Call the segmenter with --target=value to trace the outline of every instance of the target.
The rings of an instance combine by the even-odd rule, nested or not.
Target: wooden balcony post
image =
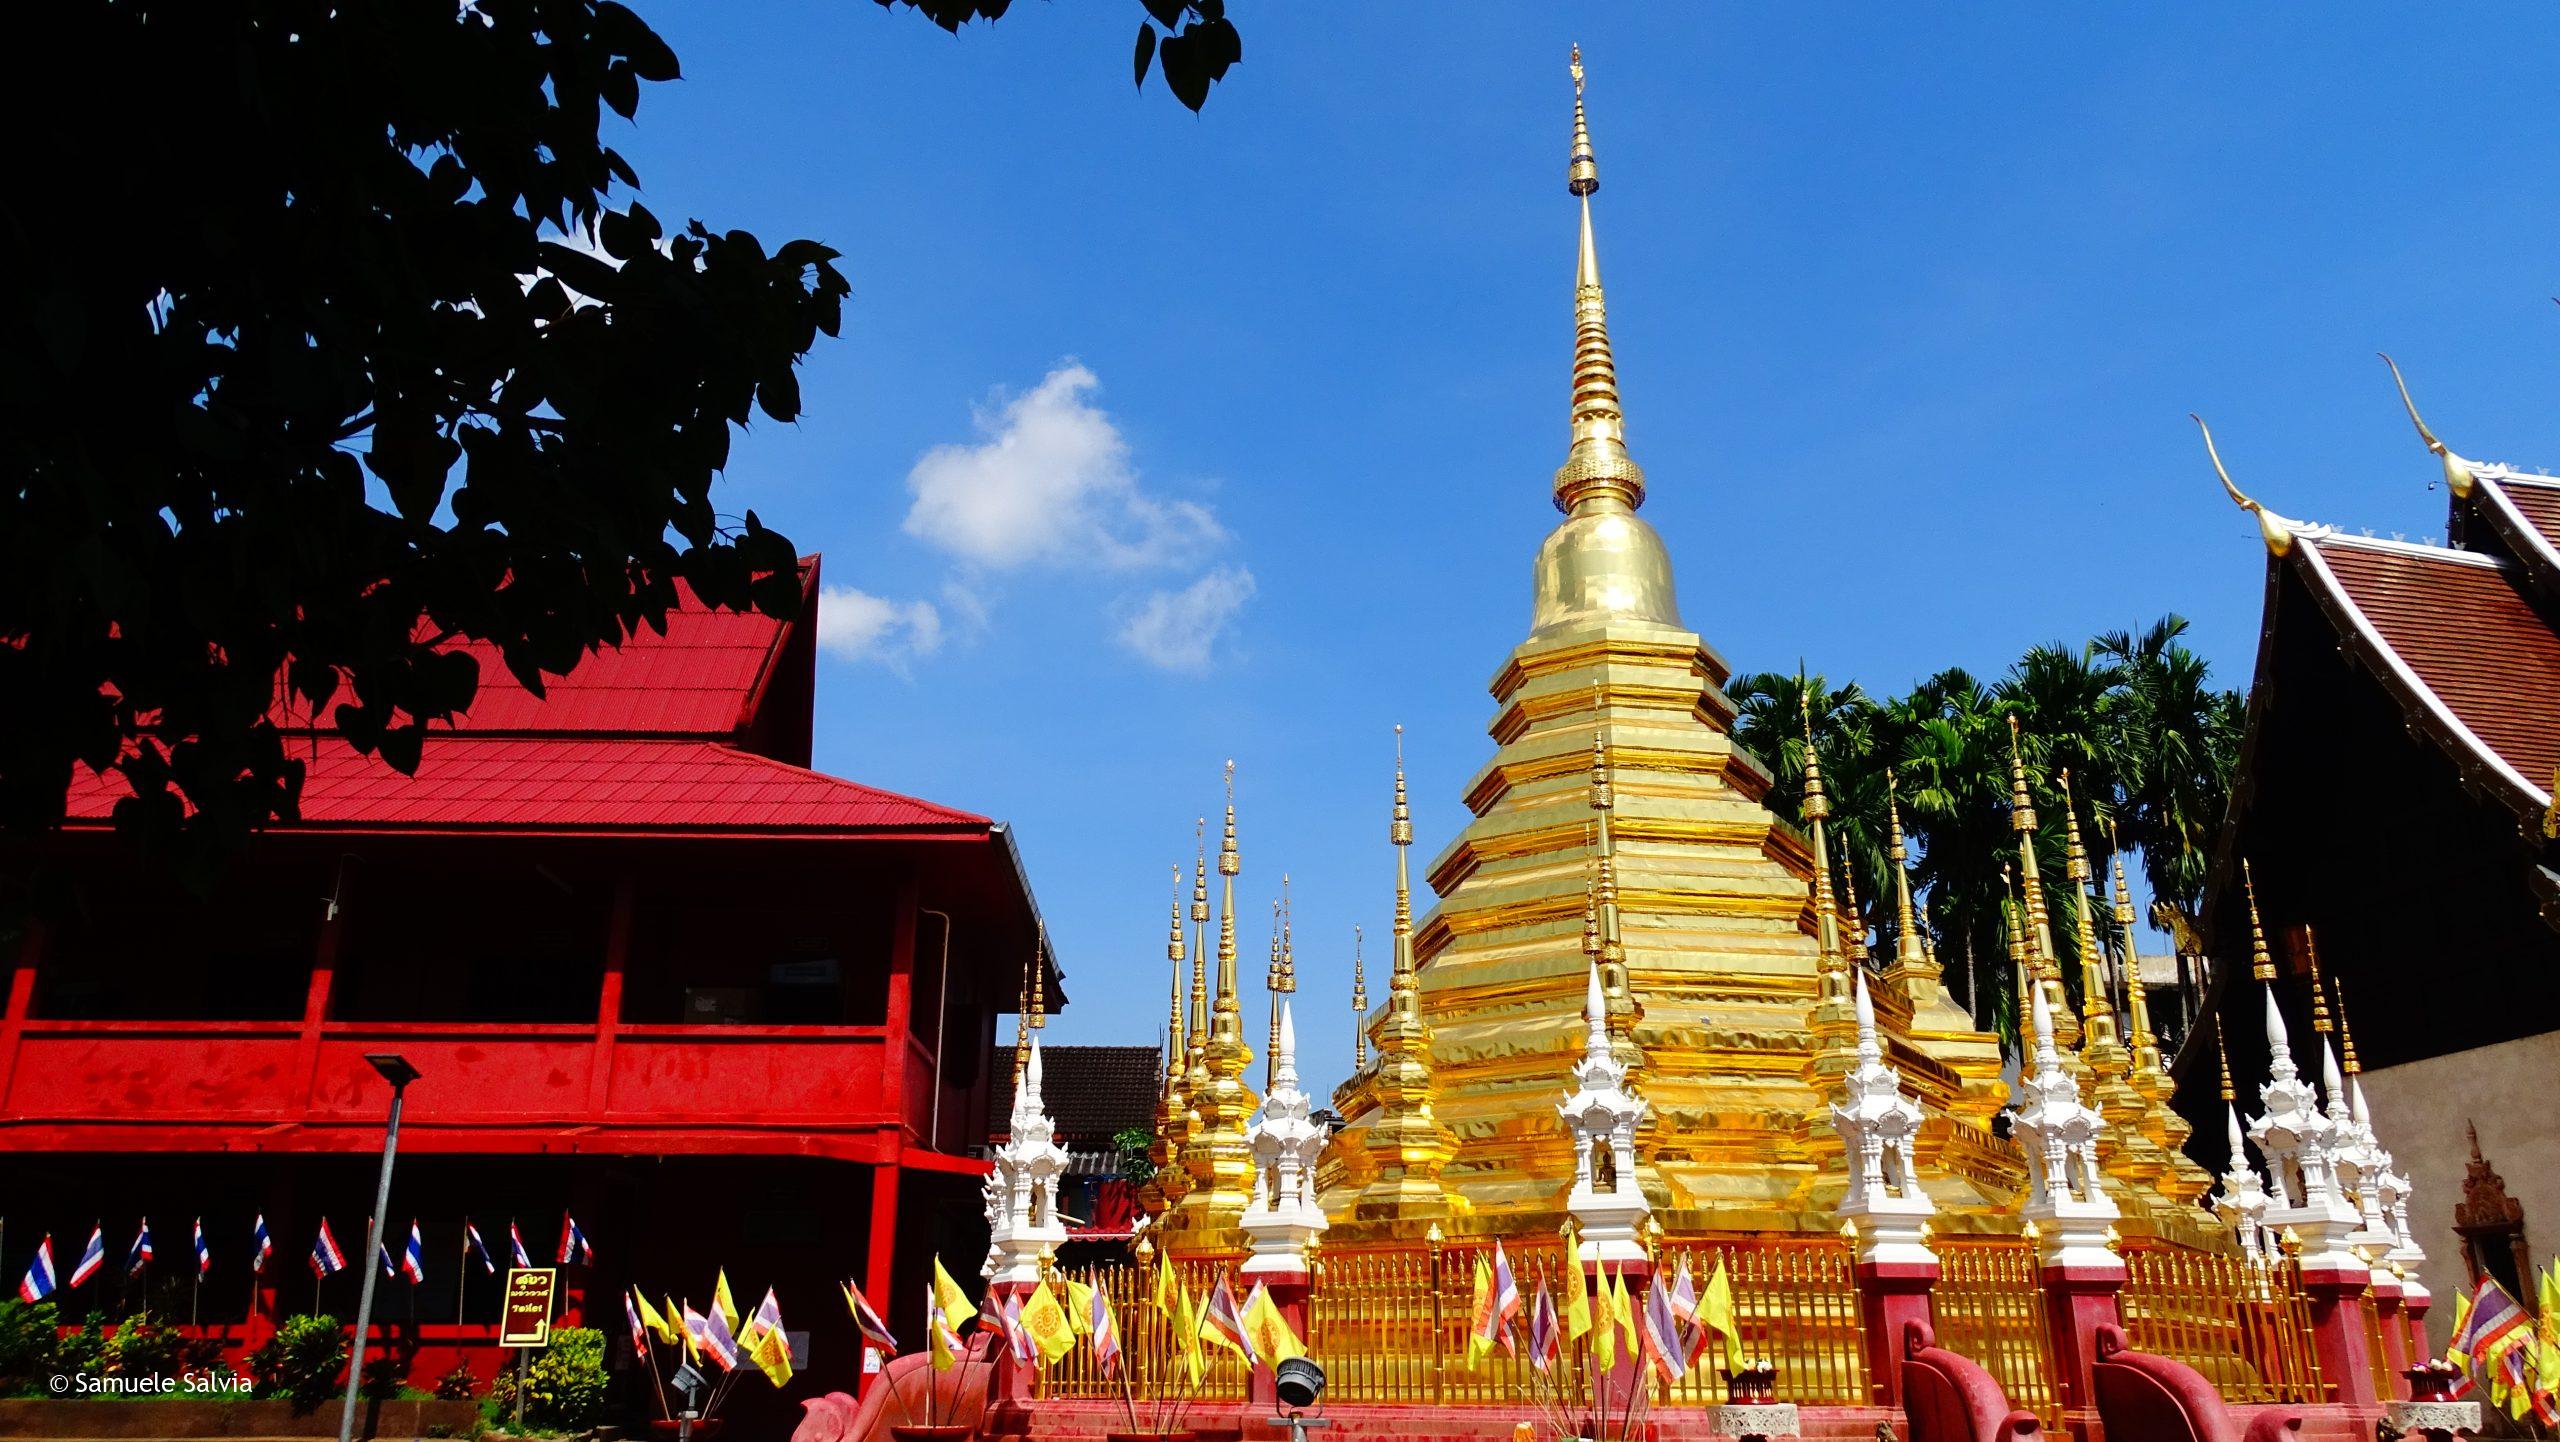
[[[44,950],[44,927],[41,921],[30,924],[21,939],[7,994],[5,1012],[0,1012],[0,1110],[6,1106],[15,1072],[20,1042],[31,1007],[32,994]]]
[[[612,903],[596,1023],[596,1036],[590,1064],[587,1108],[590,1119],[601,1119],[608,1106],[618,1030],[636,909],[636,879],[627,873],[617,880]]]

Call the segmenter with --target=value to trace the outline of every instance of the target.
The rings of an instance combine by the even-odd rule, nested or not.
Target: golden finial
[[[1367,1063],[1367,1040],[1365,1024],[1369,1005],[1365,979],[1364,935],[1361,927],[1355,923],[1355,948],[1354,977],[1351,1002],[1355,1017],[1355,1072],[1364,1069]]]
[[[2439,458],[2448,486],[2457,497],[2469,498],[2476,484],[2476,470],[2471,462],[2451,451],[2440,441],[2421,418],[2396,362],[2385,352],[2380,355],[2389,368],[2407,413],[2427,449]]]
[[[1595,682],[1592,688],[1594,720],[1591,748],[1589,806],[1596,811],[1608,811],[1614,807],[1614,792],[1606,754],[1605,735],[1600,722],[1603,715],[1603,693],[1601,685]]]
[[[1280,1025],[1281,961],[1281,901],[1275,897],[1272,902],[1272,920],[1268,961],[1266,971],[1266,989],[1269,1001],[1269,1033],[1265,1060],[1276,1077]]]
[[[1181,907],[1182,870],[1177,863],[1172,867],[1173,897],[1170,906],[1169,938],[1167,951],[1171,972],[1169,988],[1168,1039],[1168,1087],[1180,1076],[1188,1048],[1181,1003],[1183,975],[1186,952],[1182,928]]]
[[[1845,845],[1840,861],[1840,875],[1842,887],[1842,914],[1847,926],[1844,949],[1847,960],[1852,966],[1864,966],[1869,956],[1865,941],[1866,928],[1855,883],[1853,855]]]
[[[2139,958],[2135,945],[2134,914],[2119,835],[2111,822],[2109,831],[2114,887],[2114,919],[2118,928],[2122,968],[2131,1028],[2132,1064],[2136,1070],[2148,1073],[2160,1070],[2157,1039],[2150,1022],[2146,985],[2141,976]]]
[[[1293,929],[1294,911],[1289,873],[1284,872],[1282,892],[1281,927],[1280,989],[1285,993],[1295,993],[1295,985]]]
[[[1241,1015],[1238,992],[1235,882],[1241,871],[1234,799],[1234,762],[1230,758],[1222,768],[1226,796],[1223,833],[1217,868],[1222,878],[1216,982],[1212,1009],[1213,1040],[1224,1041],[1234,1036]]]
[[[2093,872],[2078,823],[2068,767],[2057,773],[2066,819],[2066,873],[2072,885],[2083,996],[2084,1047],[2091,1042],[2103,1048],[2115,1043],[2113,1011],[2104,977],[2104,965],[2097,937],[2097,917],[2092,898]]]
[[[2004,889],[2002,912],[2007,954],[2013,969],[2014,1000],[2017,1020],[2016,1027],[2022,1058],[2031,1052],[2035,1036],[2030,958],[2032,949],[2026,938],[2025,913],[2019,901],[2013,870],[2005,860],[2001,866]]]
[[[2198,416],[2191,413],[2190,418],[2198,425],[2214,469],[2234,503],[2255,516],[2268,549],[2279,556],[2289,553],[2293,542],[2293,522],[2267,508],[2240,490],[2232,480],[2220,459],[2209,426]]]
[[[1896,965],[1907,968],[1917,964],[1925,967],[1930,963],[1924,949],[1924,939],[1916,922],[1907,867],[1908,851],[1898,809],[1898,778],[1894,769],[1889,766],[1886,771],[1888,787],[1888,859],[1894,872],[1896,921]]]
[[[2313,994],[2313,1024],[2315,1032],[2325,1034],[2334,1031],[2326,984],[2316,952],[2316,939],[2312,928],[2306,923],[2302,928],[2305,960],[2311,975]]]
[[[1799,674],[1800,717],[1804,750],[1804,794],[1801,810],[1810,830],[1813,866],[1813,903],[1819,947],[1819,966],[1826,979],[1841,970],[1843,957],[1824,820],[1830,812],[1820,778],[1818,753],[1813,736],[1809,695]]]
[[[2023,760],[2021,725],[2013,710],[2006,717],[2010,734],[2011,826],[2017,837],[2019,872],[2030,968],[2039,978],[2059,982],[2060,973],[2035,845],[2040,820],[2033,804]],[[2066,1008],[2056,1020],[2065,1024],[2070,1020]]]
[[[2216,1047],[2220,1066],[2219,1099],[2227,1105],[2235,1101],[2236,1097],[2227,1051],[2227,1047],[2217,1022],[2216,1033]]]
[[[2342,982],[2332,977],[2329,984],[2335,1000],[2338,1027],[2343,1053],[2343,1070],[2349,1077],[2360,1075],[2360,1067],[2348,1020],[2343,994]]]
[[[1391,824],[1391,842],[1396,849],[1397,875],[1393,931],[1394,941],[1391,974],[1391,990],[1402,994],[1413,986],[1411,946],[1412,918],[1407,853],[1413,840],[1402,750],[1403,725],[1395,724],[1395,757],[1394,801]]]
[[[1571,68],[1576,88],[1573,137],[1567,188],[1582,204],[1575,293],[1576,340],[1571,413],[1571,446],[1566,463],[1556,473],[1554,488],[1558,509],[1571,512],[1588,499],[1612,498],[1631,509],[1641,505],[1644,494],[1644,474],[1623,445],[1623,420],[1591,222],[1589,197],[1599,185],[1582,96],[1583,75],[1577,46]]]
[[[2011,773],[2011,826],[2013,831],[2023,835],[2034,832],[2038,823],[2027,782],[2021,747],[2021,726],[2016,714],[2012,712],[2006,717],[2011,743],[2010,769]]]
[[[1195,819],[1195,870],[1190,916],[1192,923],[1189,1038],[1189,1061],[1191,1070],[1199,1069],[1209,1027],[1210,1008],[1207,973],[1208,954],[1207,923],[1210,914],[1207,883],[1208,867],[1205,845],[1205,817]]]
[[[1045,1029],[1045,968],[1043,961],[1045,950],[1045,920],[1035,920],[1035,943],[1031,959],[1032,982],[1031,997],[1031,1027],[1035,1030]]]
[[[2254,880],[2250,860],[2243,858],[2244,886],[2249,915],[2253,979],[2272,984],[2277,975],[2266,941],[2254,887]]]
[[[1583,914],[1583,952],[1596,963],[1602,951],[1597,895],[1597,859],[1585,866],[1585,902]]]

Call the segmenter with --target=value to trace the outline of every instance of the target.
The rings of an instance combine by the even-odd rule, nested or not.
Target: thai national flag
[[[93,1227],[93,1233],[86,1246],[82,1256],[68,1280],[68,1285],[75,1289],[91,1278],[102,1268],[104,1256],[102,1223]]]
[[[467,1253],[482,1262],[485,1272],[493,1274],[496,1270],[494,1262],[474,1224],[466,1218],[465,1228]]]
[[[397,1279],[399,1273],[388,1250],[387,1244],[378,1244],[378,1259],[384,1276],[388,1279]]]
[[[594,1260],[593,1249],[571,1214],[564,1210],[562,1230],[557,1257],[557,1265],[591,1266]]]
[[[208,1275],[212,1264],[212,1256],[200,1218],[195,1219],[193,1237],[199,1276]]]
[[[509,1236],[511,1251],[511,1265],[516,1268],[530,1268],[532,1263],[515,1221],[511,1218],[509,1226]]]
[[[253,1275],[262,1275],[273,1254],[272,1240],[263,1218],[263,1214],[257,1214],[253,1229],[253,1254],[252,1265]]]
[[[400,1263],[400,1271],[412,1284],[423,1283],[423,1243],[419,1224],[414,1217],[405,1252]]]
[[[21,1300],[30,1303],[42,1300],[56,1289],[56,1274],[50,1246],[50,1237],[48,1233],[40,1242],[18,1292]]]
[[[153,1260],[154,1250],[147,1218],[141,1220],[140,1227],[128,1254],[128,1276],[140,1276]]]
[[[324,1215],[310,1254],[309,1263],[317,1278],[323,1279],[345,1268],[346,1260]]]

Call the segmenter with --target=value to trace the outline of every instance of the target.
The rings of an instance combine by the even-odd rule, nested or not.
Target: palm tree
[[[2110,631],[2093,644],[2124,671],[2122,727],[2131,768],[2124,785],[2123,841],[2140,848],[2145,879],[2155,899],[2175,912],[2191,931],[2196,928],[2215,830],[2223,819],[2245,722],[2245,702],[2238,692],[2212,688],[2206,663],[2179,640],[2189,623],[2172,613],[2139,635]]]

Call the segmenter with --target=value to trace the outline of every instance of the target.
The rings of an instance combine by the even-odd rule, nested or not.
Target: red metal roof
[[[718,743],[689,740],[442,736],[429,740],[417,775],[408,778],[333,738],[323,737],[304,755],[308,768],[301,806],[304,827],[561,831],[858,832],[935,830],[985,833],[988,818],[802,769]],[[96,776],[79,771],[68,802],[71,820],[104,821],[126,788],[120,775]]]
[[[2423,692],[2475,740],[2526,785],[2527,794],[2546,792],[2560,752],[2560,632],[2525,598],[2513,564],[2468,553],[2362,540],[2332,534],[2310,539],[2317,560],[2364,619],[2364,629],[2387,648]]]
[[[2560,549],[2560,480],[2536,478],[2511,477],[2485,481],[2496,488],[2522,517],[2552,546]]]
[[[668,613],[664,637],[645,628],[618,648],[600,650],[586,657],[568,677],[545,677],[546,698],[537,698],[518,684],[491,645],[463,642],[450,648],[474,655],[481,664],[481,685],[471,709],[450,728],[457,733],[588,731],[621,734],[733,735],[749,723],[762,680],[787,633],[787,624],[761,614],[715,611],[701,606],[687,589],[683,608]]]

